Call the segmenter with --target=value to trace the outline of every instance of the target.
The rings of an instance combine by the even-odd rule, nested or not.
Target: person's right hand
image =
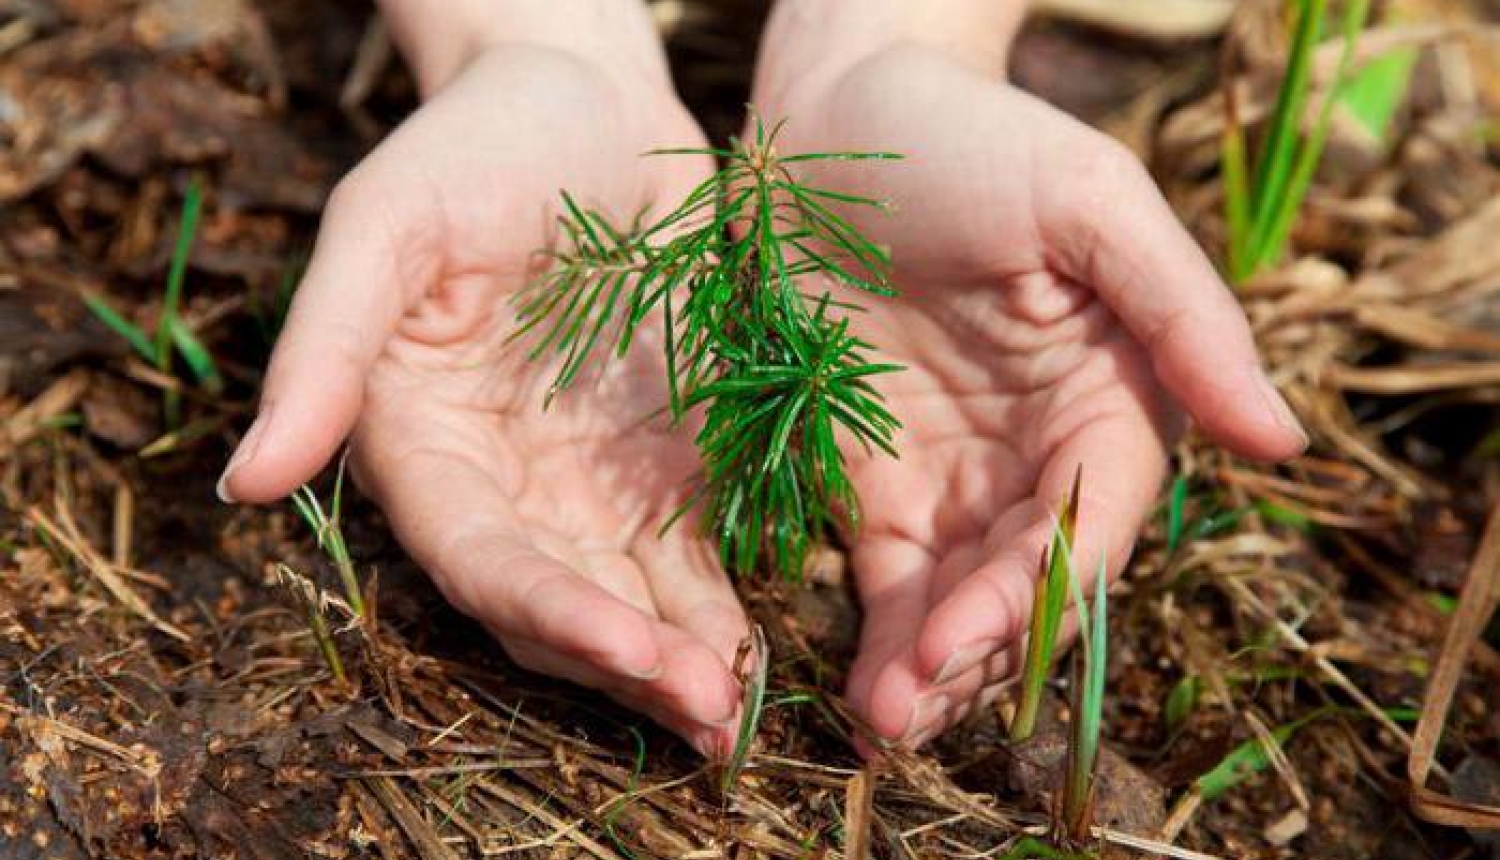
[[[630,354],[542,411],[543,395],[555,372],[553,363],[527,361],[527,342],[506,343],[516,324],[512,297],[547,263],[535,253],[554,241],[560,189],[623,222],[652,206],[669,206],[709,174],[709,160],[691,156],[641,157],[653,147],[702,146],[704,136],[675,97],[646,13],[620,1],[599,18],[578,14],[578,2],[558,0],[574,17],[520,38],[510,32],[460,64],[448,59],[416,70],[431,98],[340,183],[328,203],[315,251],[266,375],[259,414],[231,460],[219,485],[226,501],[267,502],[285,496],[321,470],[351,433],[353,474],[385,510],[399,539],[456,607],[480,620],[521,666],[601,690],[674,730],[707,756],[724,755],[734,735],[740,689],[729,665],[747,631],[745,616],[711,548],[685,523],[657,537],[697,465],[689,437],[653,415],[666,401],[658,330],[643,330]],[[575,31],[585,21],[608,29],[585,39]]]

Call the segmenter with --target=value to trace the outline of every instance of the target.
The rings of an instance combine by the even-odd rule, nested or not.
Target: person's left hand
[[[891,201],[895,214],[845,211],[866,234],[892,248],[899,299],[865,301],[854,322],[863,337],[909,369],[879,382],[893,412],[904,421],[897,460],[852,454],[851,472],[864,505],[863,529],[852,537],[852,564],[866,617],[847,692],[852,705],[881,737],[919,746],[990,699],[1017,668],[1039,564],[1058,506],[1081,466],[1083,490],[1076,557],[1081,571],[1092,571],[1102,556],[1117,575],[1163,479],[1166,449],[1177,430],[1172,395],[1210,436],[1239,454],[1268,460],[1294,456],[1307,444],[1303,430],[1261,369],[1250,330],[1232,295],[1177,220],[1142,166],[1125,148],[1003,81],[997,71],[961,61],[936,48],[895,44],[842,67],[828,60],[796,71],[775,65],[819,53],[779,44],[773,24],[756,99],[767,121],[787,120],[777,148],[784,153],[878,150],[904,154],[903,162],[820,162],[796,164],[804,182]]]

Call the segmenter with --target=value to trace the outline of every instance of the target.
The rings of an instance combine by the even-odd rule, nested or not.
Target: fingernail
[[[1254,365],[1253,372],[1261,398],[1265,407],[1273,416],[1279,426],[1298,437],[1304,449],[1309,443],[1309,438],[1299,419],[1260,365]]]
[[[738,729],[742,719],[740,708],[736,705],[729,715],[720,720],[710,720],[705,723],[710,727],[716,729],[720,729],[731,728]]]
[[[662,675],[664,670],[662,665],[659,661],[644,669],[625,667],[626,673],[636,680],[647,681],[653,681],[659,679]]]
[[[913,708],[912,715],[906,730],[903,734],[903,740],[908,742],[914,739],[919,732],[923,732],[929,727],[931,723],[940,718],[949,708],[951,704],[949,697],[940,693],[930,693],[918,698]]]
[[[714,731],[707,734],[695,734],[690,743],[701,756],[713,763],[718,764],[724,762],[732,752],[732,747],[721,733]]]
[[[221,502],[231,505],[237,501],[228,490],[228,482],[235,471],[253,460],[270,420],[272,407],[266,406],[261,410],[252,424],[245,434],[236,450],[227,464],[216,485],[216,493]]]
[[[932,679],[933,685],[942,685],[966,673],[987,658],[999,648],[992,640],[982,640],[955,649]]]

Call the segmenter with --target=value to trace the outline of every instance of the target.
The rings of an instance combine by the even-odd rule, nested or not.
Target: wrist
[[[510,42],[561,49],[593,61],[624,67],[670,89],[670,74],[655,26],[647,8],[636,0],[445,0],[439,4],[424,0],[376,0],[395,42],[414,74],[424,99],[437,92],[484,51]]]
[[[1010,45],[1025,14],[1026,0],[840,0],[779,0],[766,27],[756,89],[774,92],[808,74],[832,74],[882,50],[899,45],[918,44],[940,52],[961,63],[990,74],[1004,75]]]

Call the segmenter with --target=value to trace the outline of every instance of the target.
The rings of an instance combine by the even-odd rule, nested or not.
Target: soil
[[[868,770],[850,744],[859,727],[838,701],[857,616],[838,557],[802,592],[745,582],[744,598],[772,640],[771,696],[756,750],[733,790],[673,737],[593,694],[516,669],[480,630],[447,607],[365,502],[351,496],[343,529],[375,602],[374,620],[352,626],[337,604],[326,608],[348,680],[335,679],[312,639],[304,608],[277,569],[282,564],[337,592],[337,578],[290,507],[233,510],[214,501],[213,482],[248,413],[279,317],[332,182],[415,104],[414,89],[360,3],[280,0],[0,0],[0,857],[14,858],[591,857],[841,857],[862,843],[877,857],[995,857],[1022,834],[1046,828],[1052,752],[1026,759],[1042,772],[1021,777],[1003,736],[1004,699],[921,754],[897,753]],[[1297,258],[1241,293],[1264,350],[1314,433],[1314,450],[1284,468],[1242,464],[1191,438],[1178,449],[1176,467],[1189,478],[1187,522],[1246,509],[1230,526],[1167,550],[1164,517],[1147,527],[1113,621],[1105,727],[1113,825],[1213,857],[1454,859],[1496,852],[1494,836],[1424,823],[1407,807],[1406,744],[1390,725],[1410,728],[1488,512],[1500,495],[1500,252],[1499,155],[1500,67],[1461,32],[1496,15],[1478,0],[1408,1],[1391,33],[1426,45],[1388,141],[1372,142],[1341,126],[1295,239]],[[1275,86],[1274,9],[1250,3],[1223,35],[1166,41],[1044,17],[1028,26],[1013,58],[1015,80],[1125,140],[1146,158],[1183,217],[1211,250],[1224,245],[1215,165],[1225,42],[1235,43],[1247,117]],[[160,378],[88,312],[80,296],[99,292],[137,321],[153,319],[182,197],[194,176],[208,189],[204,223],[191,262],[186,317],[220,362],[228,386],[214,397],[189,385],[182,431],[163,436]],[[684,95],[716,139],[734,131],[743,106],[762,3],[657,2]],[[1473,649],[1440,749],[1459,796],[1494,803],[1500,766],[1495,636]],[[1197,783],[1237,747],[1301,720],[1283,750],[1210,801]]]

